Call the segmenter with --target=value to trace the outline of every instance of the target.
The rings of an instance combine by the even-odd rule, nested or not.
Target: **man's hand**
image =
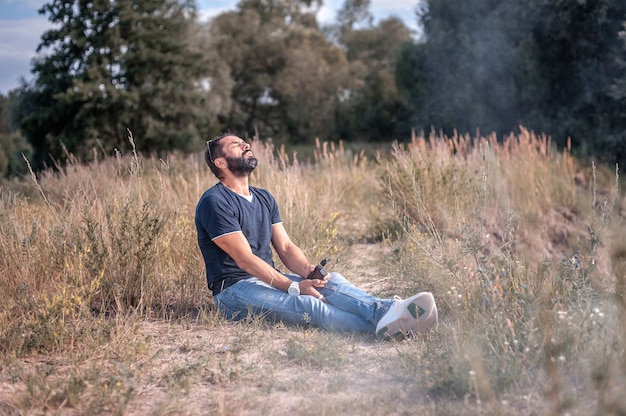
[[[300,291],[301,295],[307,295],[315,297],[325,302],[325,298],[318,292],[316,288],[324,287],[328,280],[328,277],[322,280],[320,279],[305,279],[299,282]]]

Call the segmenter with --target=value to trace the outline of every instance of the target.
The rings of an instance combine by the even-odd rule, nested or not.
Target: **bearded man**
[[[199,246],[205,262],[207,282],[217,308],[229,319],[238,320],[253,314],[262,316],[266,319],[299,325],[311,325],[328,330],[347,332],[363,332],[375,334],[379,338],[402,338],[411,333],[428,329],[436,323],[438,318],[435,300],[430,292],[422,292],[404,300],[399,298],[383,299],[374,296],[356,287],[340,274],[334,272],[314,278],[307,278],[316,269],[302,251],[291,239],[284,228],[276,201],[267,190],[250,186],[248,178],[259,162],[246,141],[231,133],[224,133],[207,142],[205,154],[206,163],[219,181],[202,195],[197,206],[195,220]],[[271,246],[276,253],[291,273],[284,273],[274,267]]]

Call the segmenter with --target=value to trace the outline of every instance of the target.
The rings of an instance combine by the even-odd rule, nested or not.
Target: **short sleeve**
[[[198,219],[200,223],[206,231],[211,241],[223,235],[241,231],[241,227],[236,213],[232,204],[228,203],[224,198],[220,198],[215,194],[206,196],[199,202],[197,213]]]

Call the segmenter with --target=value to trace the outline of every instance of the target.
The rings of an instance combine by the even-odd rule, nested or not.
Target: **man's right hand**
[[[306,279],[299,282],[300,291],[301,295],[307,295],[315,297],[321,300],[324,300],[324,298],[319,292],[316,288],[324,287],[328,280],[327,278],[323,280],[319,279]]]

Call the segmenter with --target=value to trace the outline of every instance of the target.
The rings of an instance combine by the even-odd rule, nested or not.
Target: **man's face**
[[[247,142],[240,138],[235,136],[228,136],[223,139],[222,148],[225,155],[224,157],[227,162],[229,170],[239,177],[247,176],[258,166],[258,160],[250,149],[250,146]]]

